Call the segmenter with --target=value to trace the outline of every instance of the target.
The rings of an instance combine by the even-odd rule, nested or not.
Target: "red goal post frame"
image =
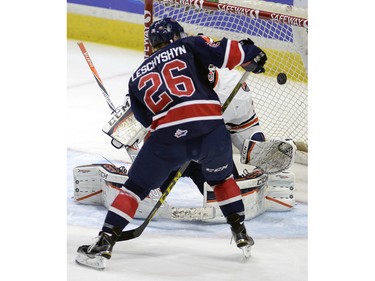
[[[144,9],[144,57],[145,59],[149,57],[150,56],[152,52],[152,48],[150,43],[148,39],[148,32],[149,28],[153,22],[153,0],[145,0]]]
[[[151,54],[151,48],[150,44],[148,40],[148,30],[153,21],[153,2],[158,1],[166,3],[179,4],[183,6],[187,6],[193,8],[204,9],[216,11],[222,11],[231,14],[236,14],[246,16],[252,18],[258,19],[269,20],[274,22],[283,23],[290,25],[308,28],[308,20],[300,17],[292,16],[278,13],[238,6],[230,4],[213,2],[205,0],[145,0],[144,21],[144,41],[145,59]]]

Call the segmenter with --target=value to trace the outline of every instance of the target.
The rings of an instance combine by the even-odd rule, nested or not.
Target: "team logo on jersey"
[[[209,72],[208,75],[208,81],[211,83],[213,83],[215,79],[215,73],[213,72]]]
[[[220,45],[220,41],[216,42],[213,42],[215,41],[211,38],[202,34],[203,33],[198,33],[199,36],[201,36],[202,40],[203,38],[207,45],[208,45],[212,47],[218,47]]]
[[[208,67],[208,71],[209,71],[208,76],[208,80],[211,84],[212,83],[215,81],[215,77],[216,67],[214,65],[210,64]]]
[[[177,138],[183,137],[187,135],[188,131],[189,130],[183,130],[177,129],[177,131],[176,131],[174,136]]]
[[[220,46],[220,41],[216,42],[214,42],[206,43],[211,47],[215,48],[219,46]]]

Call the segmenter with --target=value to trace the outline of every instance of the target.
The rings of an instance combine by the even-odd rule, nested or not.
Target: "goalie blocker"
[[[128,101],[126,101],[124,106],[119,107],[112,115],[111,119],[110,119],[101,130],[112,138],[111,143],[115,148],[120,149],[124,146],[133,162],[138,152],[138,147],[144,139],[147,134],[147,130],[136,120],[134,115],[131,109]]]
[[[264,174],[259,168],[251,172],[244,170],[244,174],[236,181],[240,188],[242,193],[242,197],[245,207],[245,213],[247,221],[267,211],[288,211],[295,205],[294,192],[294,174],[289,172],[284,172],[272,175]],[[73,170],[74,182],[74,199],[77,203],[92,205],[103,205],[108,209],[119,192],[123,183],[127,180],[127,170],[123,167],[117,167],[111,164],[92,164],[75,167]],[[217,203],[212,189],[209,185],[205,184],[203,198],[203,207],[175,207],[170,205],[165,201],[154,217],[157,218],[163,218],[181,220],[196,220],[216,222],[226,222]],[[139,207],[136,212],[135,218],[142,219],[146,218],[161,195],[159,188],[151,191],[148,197],[140,203]]]

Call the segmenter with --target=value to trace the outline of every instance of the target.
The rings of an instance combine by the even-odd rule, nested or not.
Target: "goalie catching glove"
[[[248,62],[242,64],[241,67],[245,69],[246,71],[255,73],[257,74],[266,72],[265,71],[264,66],[267,60],[267,55],[259,48],[255,46],[253,46],[259,49],[259,54],[252,60]],[[250,39],[248,38],[240,41],[238,42],[242,45],[254,45],[254,42]]]
[[[295,144],[292,140],[288,140],[274,139],[268,141],[260,142],[246,139],[243,144],[241,152],[241,158],[240,160],[242,164],[247,164],[255,166],[261,169],[268,174],[273,174],[278,173],[284,171],[290,167],[294,163],[294,159],[296,148]]]

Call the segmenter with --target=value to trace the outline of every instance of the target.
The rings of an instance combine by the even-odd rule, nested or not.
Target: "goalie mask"
[[[148,33],[148,37],[151,44],[153,48],[158,48],[159,45],[163,43],[172,43],[174,40],[174,36],[176,36],[180,39],[186,37],[186,35],[183,28],[178,22],[171,18],[164,18],[164,19],[156,21],[150,26]]]

